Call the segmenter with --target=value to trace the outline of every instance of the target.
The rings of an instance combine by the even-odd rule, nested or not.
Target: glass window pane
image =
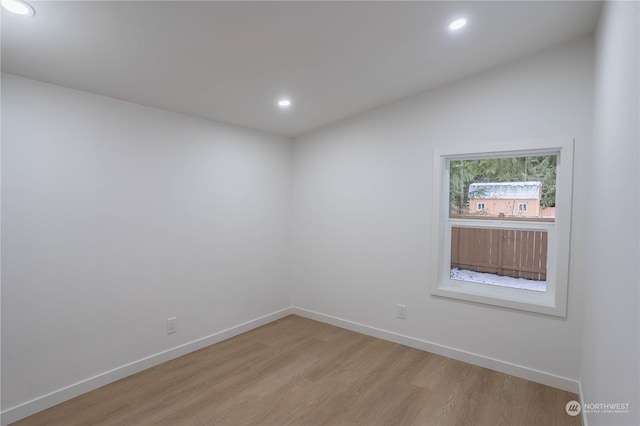
[[[555,216],[555,204],[557,155],[546,155],[544,156],[534,156],[503,158],[492,158],[468,160],[451,160],[449,166],[449,207],[450,217],[478,218],[517,217],[529,220],[553,220]]]
[[[546,291],[547,283],[547,251],[548,235],[546,230],[534,230],[459,227],[453,226],[451,237],[451,254],[450,277],[455,280],[538,291]]]

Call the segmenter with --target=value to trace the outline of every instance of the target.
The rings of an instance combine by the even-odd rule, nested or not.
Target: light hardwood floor
[[[564,406],[577,395],[493,371],[296,316],[290,316],[246,333],[115,382],[18,422],[13,425],[164,425],[179,426],[202,425],[465,425],[580,425],[580,418],[566,415]]]

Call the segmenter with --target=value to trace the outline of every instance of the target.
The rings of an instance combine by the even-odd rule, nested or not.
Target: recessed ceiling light
[[[35,11],[32,6],[22,0],[1,0],[1,4],[3,8],[13,13],[24,16],[35,16]]]
[[[290,99],[283,98],[278,101],[278,106],[283,109],[289,108],[291,105],[292,104]]]
[[[460,29],[465,26],[467,22],[465,18],[459,18],[461,19],[457,19],[451,22],[448,27],[450,30],[455,31]]]

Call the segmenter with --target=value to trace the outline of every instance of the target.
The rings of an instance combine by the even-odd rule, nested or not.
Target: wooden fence
[[[548,236],[546,231],[452,227],[451,262],[451,267],[501,275],[540,281],[546,280],[547,248]]]

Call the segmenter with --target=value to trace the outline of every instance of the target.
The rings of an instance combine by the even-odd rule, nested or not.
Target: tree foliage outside
[[[450,211],[460,214],[468,213],[469,208],[469,185],[473,183],[541,181],[542,185],[542,197],[540,203],[541,207],[555,207],[557,155],[547,155],[545,156],[537,156],[502,158],[493,158],[470,160],[451,160],[450,165]]]

